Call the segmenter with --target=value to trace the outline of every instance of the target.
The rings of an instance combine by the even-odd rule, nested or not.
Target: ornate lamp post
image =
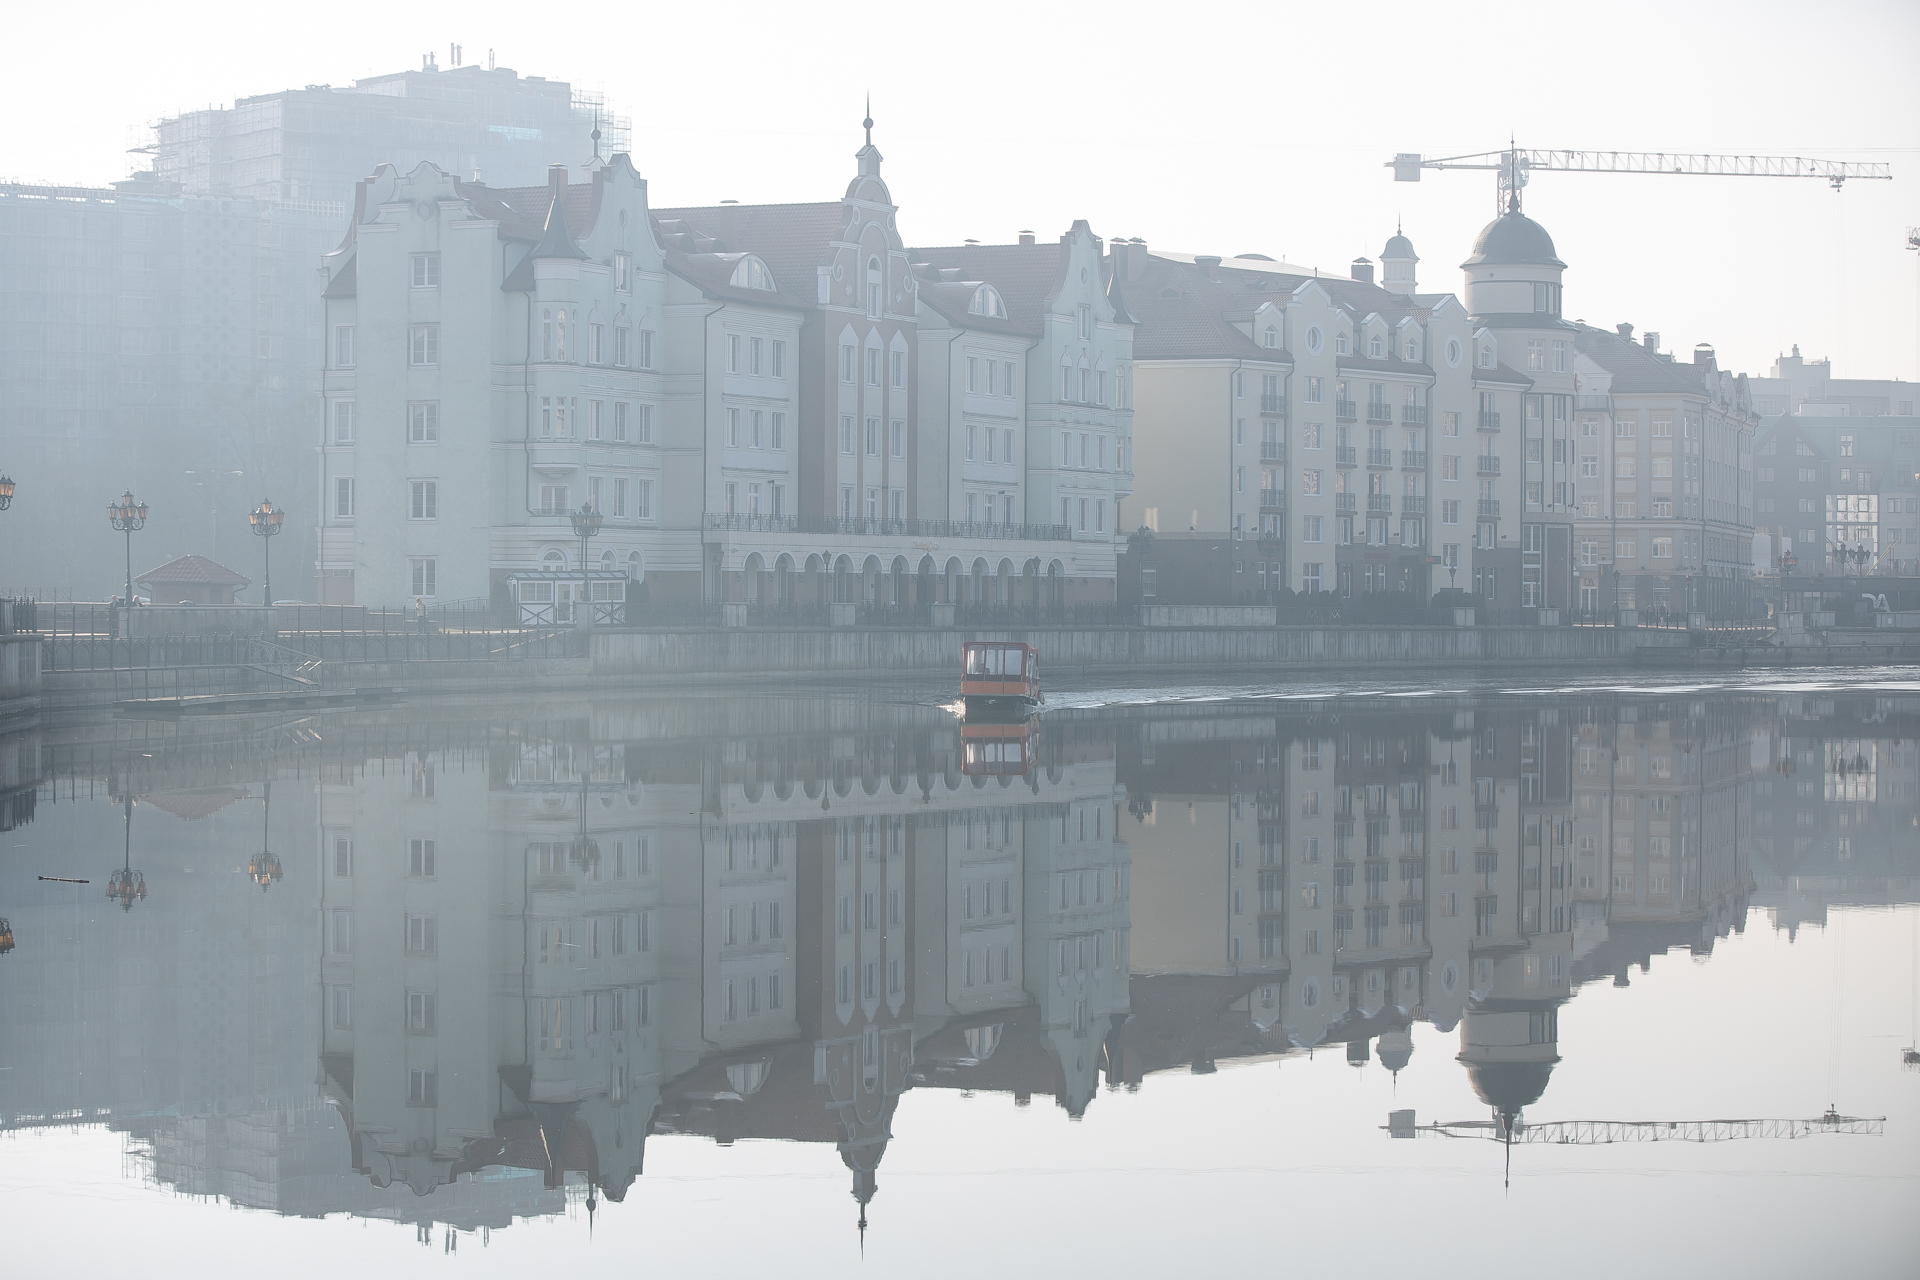
[[[135,901],[142,900],[148,895],[142,873],[130,869],[130,838],[133,798],[129,789],[124,794],[125,832],[125,842],[123,856],[123,868],[114,871],[110,877],[106,894],[108,898],[122,906],[123,911],[130,911]]]
[[[9,508],[15,491],[15,483],[12,478],[0,472],[0,512]]]
[[[586,610],[582,624],[590,626],[594,618],[588,566],[588,541],[600,532],[605,518],[597,511],[590,500],[582,503],[578,511],[571,513],[570,517],[575,535],[580,541],[580,559],[582,575],[582,598],[576,601],[576,611],[583,602]]]
[[[264,892],[284,876],[282,863],[268,846],[268,826],[271,798],[271,781],[265,783],[263,810],[263,836],[261,849],[250,857],[246,873]]]
[[[273,506],[269,500],[263,499],[260,505],[249,512],[248,520],[254,534],[262,539],[265,570],[264,597],[263,603],[270,607],[273,603],[273,594],[271,590],[270,556],[271,538],[280,532],[285,516],[284,511]]]
[[[131,608],[134,597],[131,575],[131,533],[143,529],[149,509],[146,503],[137,501],[129,490],[116,502],[110,502],[108,510],[112,527],[126,535],[126,603]]]

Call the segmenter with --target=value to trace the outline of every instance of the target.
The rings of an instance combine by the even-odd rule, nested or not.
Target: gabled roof
[[[553,203],[551,187],[490,188],[483,184],[455,179],[459,196],[472,204],[477,215],[500,223],[499,234],[504,238],[540,244],[546,234]],[[569,183],[561,204],[567,230],[591,231],[597,214],[596,183]]]
[[[668,269],[697,286],[710,297],[740,302],[745,304],[790,309],[805,309],[810,303],[795,300],[780,290],[764,290],[735,285],[732,278],[741,261],[748,256],[744,253],[686,253],[669,250],[664,258]]]
[[[1610,331],[1579,325],[1575,338],[1576,349],[1611,373],[1611,394],[1665,394],[1709,397],[1709,392],[1703,380],[1703,368],[1690,364],[1678,364]]]
[[[817,296],[817,268],[829,260],[829,243],[840,239],[847,228],[849,211],[843,203],[834,201],[798,204],[734,205],[657,209],[654,213],[663,242],[673,238],[671,247],[685,253],[714,252],[753,252],[762,258],[773,273],[781,291],[790,300],[811,306]]]
[[[199,584],[244,586],[250,585],[251,579],[198,554],[189,554],[167,562],[143,574],[135,575],[135,582],[156,585]]]
[[[1194,359],[1238,359],[1291,364],[1292,357],[1285,348],[1266,348],[1236,326],[1235,319],[1250,319],[1265,302],[1286,303],[1287,292],[1249,289],[1245,273],[1217,269],[1211,278],[1206,268],[1148,253],[1139,278],[1123,281],[1128,309],[1136,320],[1133,353],[1136,360]]]
[[[970,327],[989,318],[966,313],[972,297],[972,287],[967,288],[958,316],[948,310],[959,292],[942,284],[964,284],[968,281],[991,283],[999,292],[1007,308],[1009,329],[1028,334],[1039,334],[1047,303],[1059,293],[1070,257],[1064,244],[1056,242],[1027,245],[968,245],[909,249],[910,259],[941,269],[959,271],[959,280],[934,283],[935,293],[928,296],[923,282],[923,296],[943,314]]]

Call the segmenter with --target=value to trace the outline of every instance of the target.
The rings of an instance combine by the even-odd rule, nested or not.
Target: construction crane
[[[1496,1111],[1493,1119],[1418,1125],[1413,1110],[1390,1111],[1386,1128],[1390,1137],[1410,1139],[1419,1136],[1479,1139],[1501,1143],[1506,1148],[1509,1179],[1512,1147],[1517,1144],[1556,1145],[1602,1145],[1626,1143],[1677,1142],[1705,1143],[1745,1139],[1799,1139],[1827,1134],[1884,1136],[1886,1117],[1870,1118],[1842,1116],[1833,1108],[1813,1119],[1732,1119],[1689,1121],[1559,1121],[1533,1125],[1522,1122],[1517,1112]]]
[[[1532,169],[1578,172],[1825,179],[1837,192],[1848,179],[1891,180],[1890,164],[1882,162],[1846,162],[1793,157],[1603,151],[1521,149],[1511,145],[1507,150],[1434,159],[1415,153],[1398,153],[1387,164],[1397,182],[1419,182],[1424,169],[1487,169],[1498,173],[1497,214],[1519,209],[1518,192],[1527,184]]]

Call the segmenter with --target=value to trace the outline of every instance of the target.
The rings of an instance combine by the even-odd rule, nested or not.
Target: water
[[[21,783],[0,799],[0,905],[16,944],[0,961],[0,1194],[11,1270],[90,1275],[129,1263],[162,1275],[232,1274],[263,1259],[288,1276],[563,1267],[582,1274],[841,1273],[862,1263],[941,1276],[1073,1268],[1117,1274],[1272,1262],[1389,1265],[1380,1242],[1419,1244],[1422,1269],[1448,1275],[1527,1257],[1568,1275],[1786,1273],[1841,1263],[1862,1276],[1913,1274],[1920,1165],[1920,1072],[1902,1064],[1920,1029],[1920,682],[1818,678],[1661,686],[1315,685],[1057,690],[1037,728],[962,729],[945,689],[429,701],[290,721],[213,719],[48,729],[0,748]],[[1830,1111],[1881,1124],[1818,1124],[1797,1140],[1746,1127],[1650,1129],[1637,1121],[1814,1120]]]

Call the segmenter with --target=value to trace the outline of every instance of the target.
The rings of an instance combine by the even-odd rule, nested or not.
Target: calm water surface
[[[0,744],[0,908],[14,945],[0,960],[0,1209],[9,1271],[38,1274],[422,1273],[845,1274],[862,1267],[949,1276],[1312,1264],[1392,1268],[1413,1244],[1422,1275],[1539,1265],[1560,1274],[1915,1275],[1920,1260],[1920,1071],[1904,1063],[1920,1028],[1920,683],[1807,680],[1789,684],[1446,689],[1413,684],[1061,691],[1033,726],[962,727],[941,690],[430,701],[302,720],[208,719],[51,729]]]

